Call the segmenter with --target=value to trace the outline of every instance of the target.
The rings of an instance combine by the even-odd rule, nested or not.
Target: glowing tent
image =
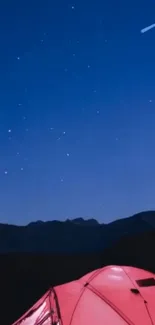
[[[151,325],[155,324],[155,275],[147,271],[131,267],[109,266],[94,271],[75,281],[52,288],[26,313],[16,322],[12,325],[97,325],[124,325],[128,324],[133,325]]]

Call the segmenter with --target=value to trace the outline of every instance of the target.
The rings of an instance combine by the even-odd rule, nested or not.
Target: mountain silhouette
[[[72,220],[60,221],[55,220],[46,222],[40,221],[32,222],[25,226],[19,226],[4,224],[0,224],[0,253],[19,252],[42,253],[66,253],[64,254],[73,253],[90,253],[101,252],[106,248],[115,243],[125,235],[132,235],[141,233],[155,229],[155,211],[146,211],[127,218],[117,220],[108,224],[99,224],[97,220],[93,219],[84,220],[83,218],[77,218]]]

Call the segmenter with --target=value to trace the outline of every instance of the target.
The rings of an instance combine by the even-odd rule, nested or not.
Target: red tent
[[[147,271],[131,267],[113,266],[109,266],[94,271],[75,281],[52,288],[26,313],[16,322],[12,325],[96,325],[151,325],[155,324],[155,275]]]

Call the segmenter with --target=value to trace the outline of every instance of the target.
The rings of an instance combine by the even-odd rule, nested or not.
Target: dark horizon
[[[96,218],[94,217],[96,216],[88,217],[83,217],[67,218],[63,220],[64,219],[55,219],[55,218],[47,220],[40,219],[34,220],[30,220],[30,222],[24,224],[22,223],[19,224],[15,223],[0,222],[0,224],[4,224],[12,226],[26,226],[32,223],[43,222],[51,222],[56,221],[65,222],[69,220],[69,221],[73,221],[77,219],[82,219],[86,221],[89,220],[93,219],[97,221],[100,225],[104,224],[107,225],[113,222],[118,220],[125,219],[139,215],[145,213],[155,213],[155,210],[143,210],[145,211],[141,211],[134,213],[131,215],[121,217],[113,218],[111,221],[107,222],[101,221]]]

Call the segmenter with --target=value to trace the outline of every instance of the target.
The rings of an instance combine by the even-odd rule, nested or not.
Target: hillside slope
[[[86,220],[79,218],[72,220],[68,220],[64,222],[56,221],[43,222],[41,221],[31,223],[26,226],[17,226],[4,224],[0,224],[0,253],[17,252],[46,253],[64,254],[73,253],[90,253],[101,252],[106,248],[113,244],[123,236],[137,234],[155,229],[155,211],[147,211],[128,218],[118,220],[108,224],[100,224],[94,219]]]

